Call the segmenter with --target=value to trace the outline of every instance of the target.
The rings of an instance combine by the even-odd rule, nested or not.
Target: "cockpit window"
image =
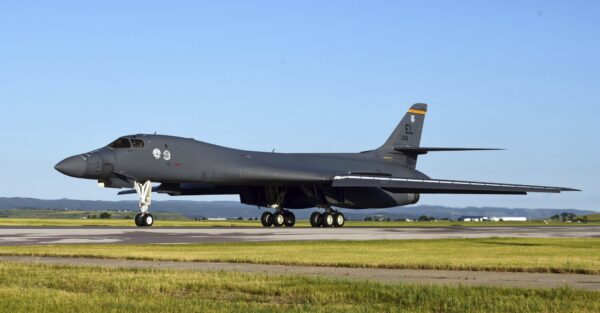
[[[128,138],[119,138],[109,145],[109,147],[116,149],[129,148],[131,148],[131,144]]]
[[[143,148],[144,146],[144,141],[140,139],[132,139],[131,142],[133,147],[136,148]]]

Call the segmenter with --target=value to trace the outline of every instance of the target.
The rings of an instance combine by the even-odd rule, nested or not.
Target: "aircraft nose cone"
[[[56,164],[54,168],[58,171],[66,175],[74,177],[82,177],[86,174],[87,168],[87,164],[86,160],[84,160],[82,156],[72,156]]]

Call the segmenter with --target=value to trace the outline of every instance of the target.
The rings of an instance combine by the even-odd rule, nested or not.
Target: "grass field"
[[[370,282],[336,280],[328,278],[297,276],[279,276],[222,272],[190,272],[158,270],[88,268],[0,263],[0,312],[7,312],[193,312],[433,312],[600,312],[600,305],[597,292],[565,288],[551,289],[523,289],[499,287],[485,287],[409,285],[387,285]]]
[[[345,227],[460,227],[496,227],[519,226],[600,226],[600,220],[589,223],[567,223],[552,221],[547,224],[542,221],[522,222],[454,222],[450,221],[428,222],[375,221],[347,221]],[[91,219],[69,218],[0,218],[0,226],[95,226],[118,227],[135,227],[133,220],[127,219]],[[161,220],[158,215],[153,227],[262,227],[259,221],[236,220],[218,221],[172,220]],[[295,227],[310,227],[308,220],[298,220]]]
[[[213,262],[228,262],[289,265],[390,268],[463,270],[600,274],[600,239],[560,238],[556,239],[494,238],[480,239],[403,240],[363,241],[342,241],[243,243],[215,243],[172,245],[149,244],[141,245],[117,244],[77,245],[6,246],[0,248],[0,255],[57,256],[80,257],[116,258],[127,259]]]

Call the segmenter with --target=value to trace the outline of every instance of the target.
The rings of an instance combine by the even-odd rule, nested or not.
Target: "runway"
[[[60,244],[94,244],[111,243],[134,244],[154,243],[167,244],[222,242],[257,242],[280,241],[341,240],[372,240],[393,239],[398,240],[421,239],[468,238],[503,237],[538,238],[600,238],[600,226],[539,227],[452,227],[392,228],[361,228],[357,227],[335,228],[236,228],[232,227],[212,228],[136,228],[124,227],[120,228],[102,227],[0,227],[0,245],[37,245]]]

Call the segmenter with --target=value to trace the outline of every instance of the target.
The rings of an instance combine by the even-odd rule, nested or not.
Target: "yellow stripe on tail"
[[[424,115],[426,114],[426,111],[422,110],[410,109],[407,111],[410,113]]]

